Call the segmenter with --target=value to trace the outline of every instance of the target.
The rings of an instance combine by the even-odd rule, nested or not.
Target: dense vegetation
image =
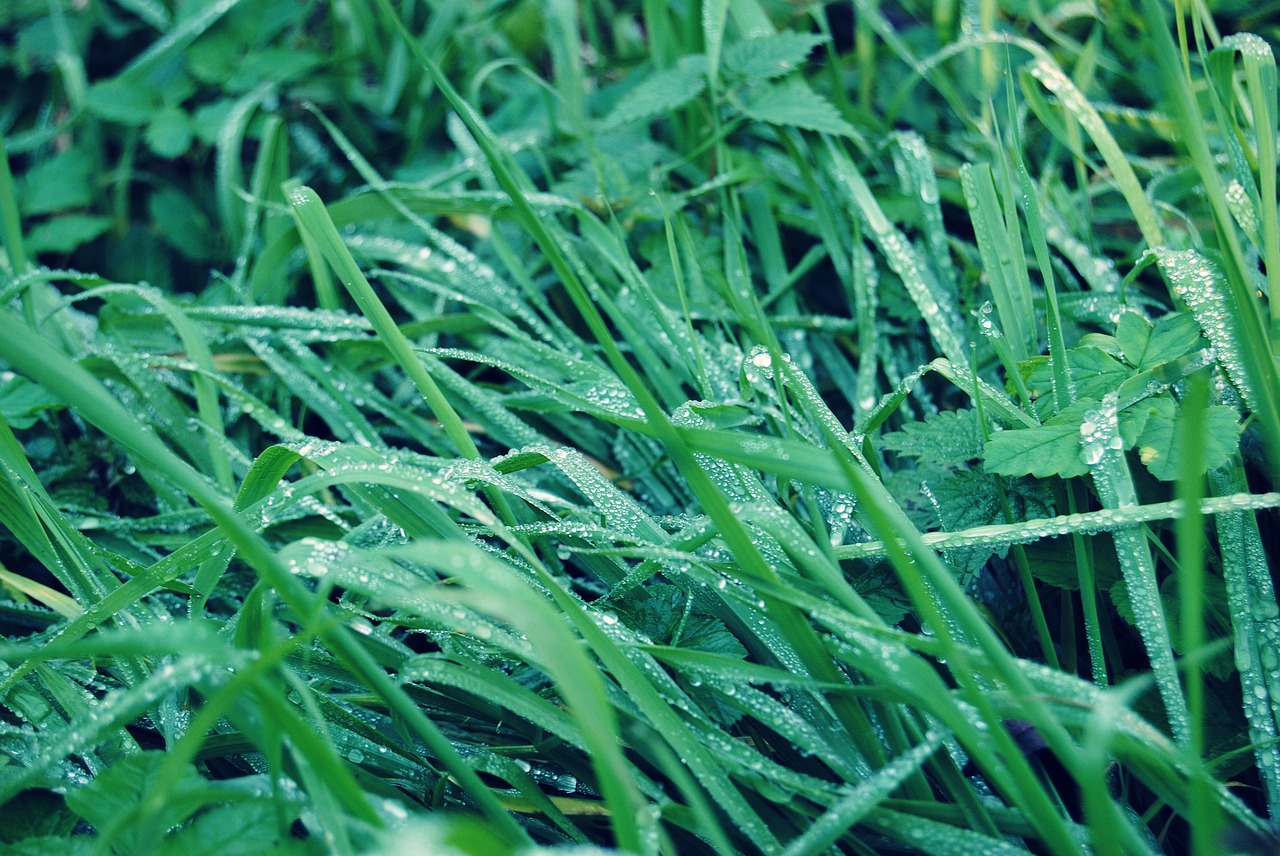
[[[1280,463],[1280,229],[1277,214],[1276,2],[877,0],[403,0],[14,0],[0,5],[0,839],[7,853],[505,853],[571,846],[646,854],[1276,853],[1280,791],[1280,615],[1273,585]]]

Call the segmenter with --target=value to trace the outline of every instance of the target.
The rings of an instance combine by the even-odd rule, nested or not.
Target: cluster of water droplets
[[[1213,346],[1220,364],[1250,407],[1256,405],[1256,393],[1249,382],[1244,360],[1245,351],[1240,335],[1228,286],[1219,268],[1212,262],[1194,250],[1177,251],[1161,247],[1146,251],[1154,256],[1171,284],[1174,291],[1187,304],[1206,337]]]
[[[1084,414],[1080,429],[1081,459],[1092,468],[1097,467],[1108,453],[1117,455],[1124,449],[1124,443],[1119,431],[1117,404],[1118,395],[1113,391],[1106,394],[1097,408],[1088,410]]]

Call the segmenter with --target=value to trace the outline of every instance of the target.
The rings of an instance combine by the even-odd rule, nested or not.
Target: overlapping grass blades
[[[1146,36],[1175,80],[1172,114],[1210,199],[1164,198],[1160,162],[1131,156],[1093,94],[1094,52],[1124,28],[1093,19],[1087,48],[1038,13],[1037,26],[1061,36],[1055,50],[1002,31],[996,4],[935,5],[924,27],[900,26],[865,2],[856,64],[830,50],[830,82],[879,55],[891,95],[863,85],[859,98],[920,114],[894,94],[928,82],[935,125],[892,134],[832,92],[857,134],[816,134],[813,120],[748,121],[752,80],[728,60],[735,45],[775,35],[778,23],[757,3],[641,4],[655,74],[692,55],[706,79],[677,116],[628,125],[577,46],[615,5],[544,3],[549,99],[518,120],[435,62],[466,4],[441,4],[419,39],[382,0],[352,7],[352,45],[399,33],[377,100],[397,105],[422,73],[457,118],[440,122],[460,157],[414,164],[417,180],[386,180],[351,127],[315,112],[321,131],[367,186],[327,203],[289,174],[283,119],[271,117],[247,192],[238,151],[265,92],[240,96],[221,130],[218,205],[237,252],[226,277],[195,298],[29,266],[9,175],[0,172],[6,274],[0,355],[32,410],[6,399],[0,442],[0,517],[17,557],[0,576],[31,601],[2,614],[33,632],[1,647],[0,799],[69,791],[56,811],[91,823],[103,848],[133,853],[184,847],[212,821],[241,824],[248,842],[294,841],[305,852],[365,853],[416,816],[440,809],[480,812],[491,832],[446,819],[442,835],[465,852],[595,843],[632,853],[1215,852],[1224,831],[1265,841],[1280,795],[1275,661],[1280,628],[1260,521],[1280,499],[1247,483],[1276,473],[1274,458],[1246,457],[1225,407],[1246,407],[1265,438],[1278,436],[1270,311],[1252,289],[1276,281],[1274,63],[1256,40],[1233,37],[1206,58],[1215,126],[1207,131],[1156,4],[1146,4]],[[114,451],[77,452],[122,499],[102,504],[66,488],[44,434],[59,429]],[[174,26],[138,63],[144,72],[213,25],[227,2]],[[1173,311],[1188,311],[1204,331],[1167,324],[1150,364],[1133,356],[1122,311],[1149,333]],[[973,60],[982,91],[966,92],[936,69]],[[1002,53],[1011,67],[1023,90],[997,91]],[[1219,150],[1239,191],[1220,200]],[[627,175],[645,144],[660,153],[652,168]],[[506,59],[468,72],[505,84]],[[1205,247],[1194,225],[1207,210],[1217,246]],[[1132,133],[1155,148],[1168,123]],[[811,106],[824,83],[793,79]],[[1261,802],[1226,783],[1261,783]],[[453,39],[465,65],[482,50]],[[1110,61],[1101,77],[1132,85]],[[1021,457],[996,452],[1029,437]]]

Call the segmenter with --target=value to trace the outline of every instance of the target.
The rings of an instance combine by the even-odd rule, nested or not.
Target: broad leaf
[[[923,422],[910,422],[903,426],[902,430],[886,434],[881,439],[882,448],[917,457],[923,462],[947,466],[961,465],[981,457],[983,453],[983,437],[975,409],[959,411],[943,411],[929,415]]]
[[[724,51],[722,69],[750,78],[770,79],[782,76],[802,66],[815,46],[826,41],[825,37],[815,34],[788,31],[734,43]]]
[[[614,126],[672,112],[698,97],[706,87],[706,57],[700,54],[683,56],[673,68],[655,72],[625,95],[605,120],[606,126]]]
[[[1200,328],[1194,317],[1188,313],[1171,314],[1152,325],[1135,312],[1126,312],[1122,316],[1117,328],[1116,338],[1127,362],[1139,369],[1144,370],[1182,356],[1194,349],[1201,340]]]
[[[1097,401],[1086,399],[1077,402],[1041,426],[997,432],[987,442],[984,457],[984,465],[988,471],[1013,476],[1032,475],[1042,479],[1056,475],[1066,478],[1084,475],[1090,470],[1081,458],[1080,429],[1085,411],[1097,407]]]
[[[1138,441],[1139,455],[1143,463],[1156,478],[1165,481],[1176,481],[1184,455],[1176,426],[1176,419],[1164,410],[1154,411],[1147,420]],[[1238,447],[1240,429],[1237,412],[1232,408],[1224,406],[1212,406],[1207,409],[1203,434],[1196,441],[1201,444],[1206,468],[1210,470],[1224,464]]]
[[[854,131],[827,99],[815,92],[800,80],[755,86],[741,110],[747,117],[770,124],[796,127],[802,129],[838,135],[853,135]]]

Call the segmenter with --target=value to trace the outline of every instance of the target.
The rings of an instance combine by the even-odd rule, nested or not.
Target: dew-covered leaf
[[[1132,374],[1132,370],[1098,347],[1079,347],[1067,351],[1067,360],[1072,381],[1075,385],[1077,397],[1100,400],[1106,393],[1114,390]],[[1037,361],[1028,381],[1029,388],[1046,394],[1052,387],[1052,376],[1049,360]],[[1052,401],[1052,395],[1043,394],[1040,403],[1043,407]]]
[[[1154,476],[1163,481],[1174,481],[1179,477],[1184,456],[1180,435],[1176,429],[1177,419],[1166,410],[1151,411],[1138,440],[1138,451],[1141,461]],[[1238,448],[1240,429],[1237,410],[1226,406],[1217,405],[1209,407],[1204,415],[1204,433],[1194,441],[1200,445],[1206,470],[1211,470],[1225,463]]]
[[[1065,478],[1080,476],[1090,472],[1081,457],[1080,428],[1086,411],[1097,406],[1097,401],[1085,400],[1077,402],[1041,426],[995,432],[986,443],[983,463],[988,471],[1011,476],[1033,475],[1039,479],[1056,475]]]
[[[88,784],[67,794],[67,805],[99,831],[109,830],[115,820],[125,816],[145,798],[161,792],[165,798],[161,805],[157,825],[166,829],[184,820],[200,807],[202,793],[205,799],[217,799],[210,793],[210,787],[191,764],[185,764],[176,770],[178,778],[161,778],[162,773],[171,773],[165,769],[166,752],[149,751],[122,758]],[[132,837],[126,832],[118,843],[127,849]]]
[[[885,434],[880,441],[882,448],[919,458],[921,462],[945,466],[963,465],[983,455],[983,436],[976,409],[955,411],[942,411],[927,415],[924,421],[906,423],[901,430]]]

